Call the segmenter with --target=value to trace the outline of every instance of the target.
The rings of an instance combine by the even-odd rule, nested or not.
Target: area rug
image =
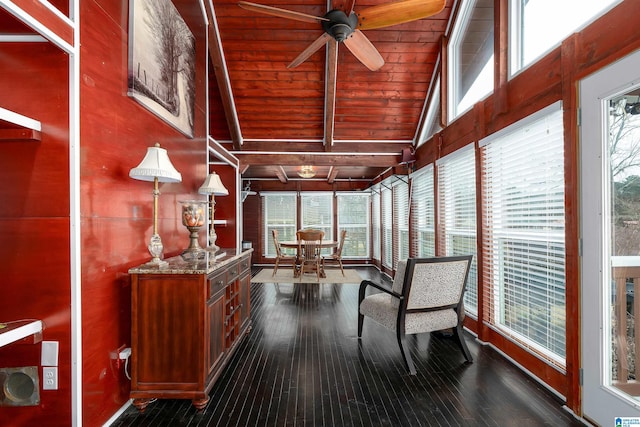
[[[273,268],[264,268],[251,279],[251,283],[324,283],[347,284],[345,283],[360,284],[362,279],[356,270],[344,269],[345,274],[344,277],[339,269],[325,269],[327,278],[320,278],[319,282],[315,274],[304,274],[304,277],[294,278],[292,269],[284,268],[279,268],[275,276],[272,276]]]

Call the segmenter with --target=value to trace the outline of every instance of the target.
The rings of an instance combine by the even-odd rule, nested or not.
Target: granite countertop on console
[[[161,267],[153,265],[143,264],[128,270],[129,274],[208,274],[214,270],[223,267],[228,264],[253,251],[253,248],[241,250],[235,248],[219,249],[214,255],[210,252],[205,250],[196,257],[189,253],[164,259],[167,264]]]

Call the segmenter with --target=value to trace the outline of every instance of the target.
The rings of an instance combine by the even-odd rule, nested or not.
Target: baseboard
[[[112,415],[112,417],[103,424],[103,427],[108,427],[112,425],[132,404],[132,399],[129,399],[117,412]]]

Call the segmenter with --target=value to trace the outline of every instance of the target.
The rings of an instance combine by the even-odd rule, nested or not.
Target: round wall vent
[[[7,368],[0,368],[0,406],[30,406],[39,405],[39,385],[38,368],[34,366],[29,367]]]

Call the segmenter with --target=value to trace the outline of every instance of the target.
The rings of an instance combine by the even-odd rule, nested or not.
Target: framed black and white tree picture
[[[128,95],[166,122],[188,136],[193,138],[194,132],[195,76],[195,38],[173,4],[170,0],[130,0]]]

